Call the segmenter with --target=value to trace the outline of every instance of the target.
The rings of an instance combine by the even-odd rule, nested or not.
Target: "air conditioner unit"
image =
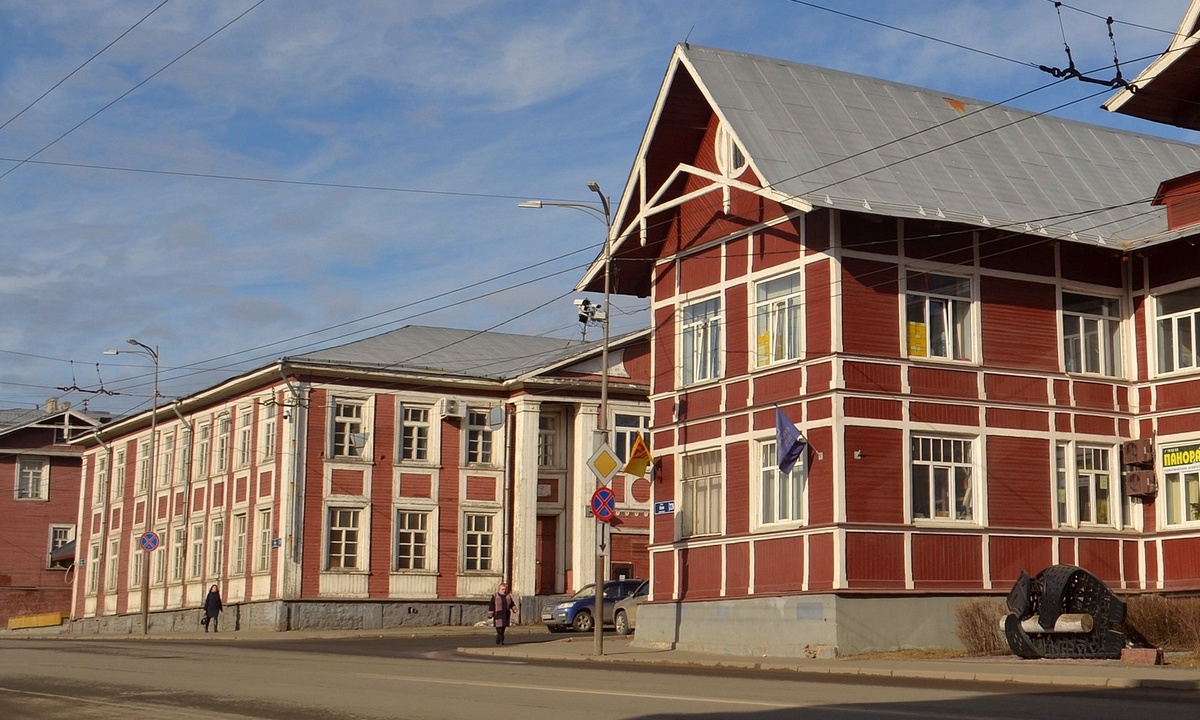
[[[1130,472],[1125,475],[1124,481],[1126,494],[1132,497],[1149,498],[1154,498],[1157,494],[1158,483],[1155,471],[1151,470],[1139,470]]]
[[[1153,467],[1154,459],[1154,443],[1153,438],[1143,438],[1125,442],[1122,446],[1122,462],[1126,465],[1130,465],[1146,467]]]
[[[444,397],[441,401],[441,417],[448,417],[462,418],[466,416],[467,408],[466,403],[462,398]]]

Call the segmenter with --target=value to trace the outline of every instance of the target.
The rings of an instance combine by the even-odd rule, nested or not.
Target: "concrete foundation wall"
[[[829,657],[866,652],[925,647],[963,648],[955,633],[955,607],[969,597],[895,597],[881,598],[847,597],[825,594],[666,604],[644,604],[639,607],[634,644],[645,647],[665,647],[736,655]]]

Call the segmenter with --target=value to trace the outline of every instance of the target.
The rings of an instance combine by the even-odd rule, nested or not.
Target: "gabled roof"
[[[111,420],[111,416],[103,415],[96,415],[72,409],[67,405],[62,405],[49,410],[43,408],[33,409],[20,409],[0,410],[0,436],[13,434],[28,428],[44,428],[67,431],[83,431],[100,425]]]
[[[1130,83],[1136,90],[1124,87],[1103,105],[1107,110],[1193,130],[1200,130],[1200,15],[1200,0],[1191,0],[1178,29],[1167,49]]]
[[[399,374],[444,376],[448,379],[479,379],[502,381],[517,378],[541,370],[561,367],[573,359],[581,359],[601,352],[601,342],[573,340],[481,331],[419,326],[406,326],[391,332],[313,353],[285,358],[288,364],[379,370]]]
[[[942,218],[969,225],[1014,230],[1125,249],[1167,239],[1164,214],[1148,205],[1160,181],[1200,169],[1200,146],[1046,116],[927,89],[804,64],[693,45],[677,46],[616,214],[614,264],[639,254],[642,197],[654,198],[668,178],[648,176],[647,188],[640,185],[646,167],[663,163],[663,153],[676,155],[671,164],[691,163],[703,132],[704,113],[714,113],[733,135],[768,195],[800,211],[826,206],[893,217]],[[594,289],[599,259],[579,286]]]

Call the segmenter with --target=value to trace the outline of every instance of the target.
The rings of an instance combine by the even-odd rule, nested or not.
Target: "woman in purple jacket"
[[[488,617],[492,620],[496,631],[496,645],[504,645],[505,628],[510,624],[513,616],[517,614],[515,602],[509,593],[507,584],[501,582],[496,593],[492,596],[487,613]]]

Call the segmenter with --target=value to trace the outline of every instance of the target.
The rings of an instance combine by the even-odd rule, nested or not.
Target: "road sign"
[[[146,551],[153,551],[160,545],[160,537],[154,532],[145,532],[139,538],[138,543],[141,548]]]
[[[596,551],[598,556],[603,557],[609,557],[611,554],[610,532],[608,524],[602,524],[597,527],[596,537],[597,539],[597,546]]]
[[[655,515],[672,514],[675,512],[675,502],[673,501],[654,502],[654,509],[653,511]]]
[[[594,515],[599,521],[606,523],[610,522],[615,516],[615,507],[616,497],[614,492],[610,488],[604,487],[600,487],[593,493],[590,504]]]
[[[599,446],[587,462],[588,467],[592,469],[603,485],[608,485],[612,479],[620,470],[622,466],[620,458],[615,455],[606,441]]]

